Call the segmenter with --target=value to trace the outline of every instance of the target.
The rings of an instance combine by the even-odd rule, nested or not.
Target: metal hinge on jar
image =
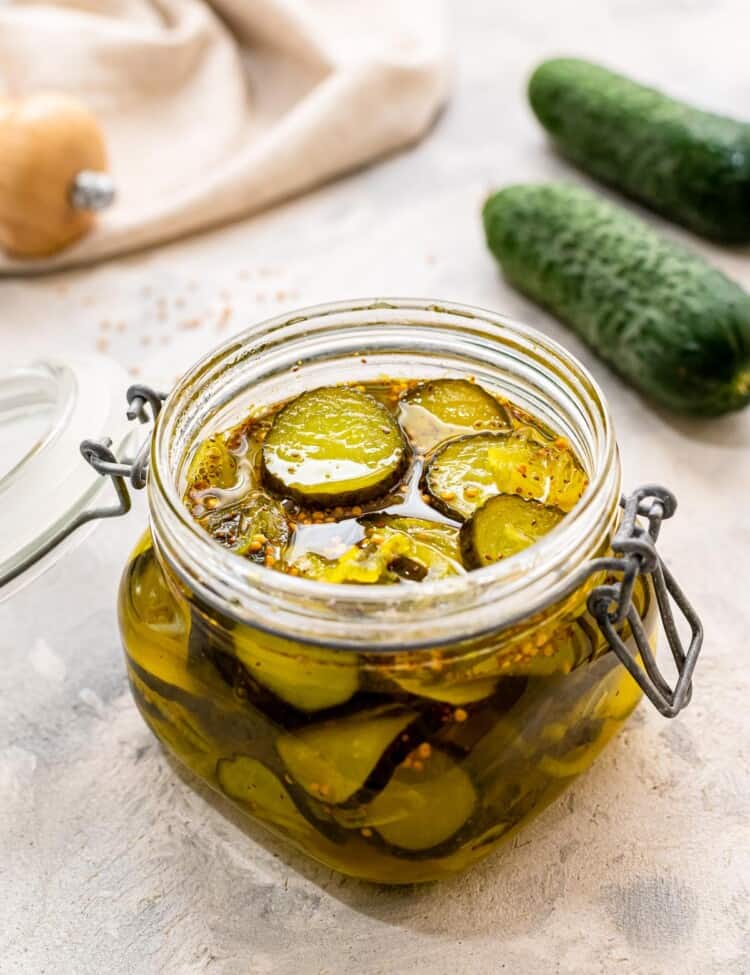
[[[126,481],[135,489],[139,490],[145,488],[151,439],[149,435],[141,445],[133,460],[118,461],[111,449],[111,441],[107,440],[98,441],[90,440],[83,441],[80,447],[83,457],[99,474],[112,477],[120,503],[116,506],[94,509],[86,513],[86,520],[113,517],[127,513],[130,509],[131,503]],[[156,420],[166,395],[141,384],[135,384],[128,388],[126,395],[128,403],[127,416],[129,420],[137,420],[142,423]]]
[[[593,574],[604,572],[619,576],[618,581],[594,587],[588,598],[588,609],[597,622],[611,649],[658,711],[666,717],[674,717],[689,703],[692,690],[692,676],[703,641],[703,627],[695,611],[657,552],[656,543],[663,520],[673,516],[677,504],[674,495],[663,487],[649,485],[637,489],[621,501],[624,511],[618,530],[611,543],[613,556],[595,559],[581,568],[571,585],[580,586]],[[85,522],[127,513],[131,506],[128,484],[135,489],[144,488],[146,481],[150,443],[148,436],[132,460],[120,461],[114,456],[109,441],[83,441],[81,451],[86,460],[100,475],[112,477],[118,497],[118,505],[90,509],[65,531],[65,536]],[[672,688],[659,669],[642,620],[632,600],[636,578],[647,575],[652,578],[660,615],[677,671],[677,680]],[[127,389],[128,417],[144,423],[156,419],[165,396],[139,383]],[[690,626],[690,640],[686,649],[677,629],[672,601]],[[627,622],[637,652],[629,649],[618,628]],[[638,518],[647,520],[647,527]]]
[[[48,537],[43,543],[13,564],[9,571],[0,574],[0,589],[15,581],[34,565],[40,562],[82,526],[97,520],[115,517],[128,513],[132,505],[127,481],[134,490],[145,487],[151,439],[150,434],[145,439],[132,460],[126,458],[118,459],[112,449],[112,442],[108,437],[98,441],[88,440],[81,442],[80,449],[85,460],[98,474],[112,477],[118,503],[89,508],[79,512]],[[138,384],[127,389],[128,419],[147,423],[156,419],[166,395],[155,391],[149,387]]]
[[[589,596],[588,607],[613,651],[658,711],[666,717],[674,717],[689,703],[692,691],[692,676],[703,641],[703,628],[697,614],[656,550],[656,543],[663,519],[673,517],[677,504],[675,496],[662,486],[648,485],[638,489],[621,501],[624,512],[617,532],[610,545],[616,557],[597,559],[585,567],[587,576],[602,570],[621,575],[617,582],[596,587]],[[645,575],[652,576],[659,612],[677,671],[677,681],[672,688],[658,667],[639,613],[631,600],[636,578]],[[673,601],[690,627],[690,640],[686,649],[679,634],[672,607]],[[628,647],[616,628],[627,620],[641,663]],[[639,522],[639,516],[648,520],[647,528]]]

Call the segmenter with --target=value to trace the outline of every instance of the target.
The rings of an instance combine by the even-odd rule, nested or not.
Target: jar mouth
[[[236,620],[305,643],[362,649],[363,643],[379,649],[430,647],[506,628],[565,596],[576,570],[602,547],[615,520],[620,492],[620,469],[612,423],[603,394],[588,370],[555,341],[533,329],[490,311],[450,302],[414,299],[364,299],[315,306],[254,324],[204,357],[179,380],[162,409],[153,437],[148,491],[153,536],[158,550],[185,585],[209,605]],[[251,562],[221,547],[194,521],[182,500],[186,460],[197,439],[239,420],[251,406],[269,406],[313,386],[385,376],[427,379],[442,375],[473,375],[480,384],[496,389],[571,441],[590,479],[582,499],[553,531],[516,556],[457,577],[410,585],[333,584],[289,575]]]

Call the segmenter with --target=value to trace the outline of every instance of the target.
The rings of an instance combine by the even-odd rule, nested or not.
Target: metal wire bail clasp
[[[676,509],[676,499],[672,493],[659,486],[649,485],[640,488],[621,501],[624,511],[619,528],[611,544],[617,559],[594,559],[593,567],[622,574],[617,582],[596,587],[589,596],[588,609],[597,621],[611,648],[659,712],[666,717],[674,717],[689,702],[692,691],[692,676],[703,641],[703,627],[695,611],[661,559],[655,546],[663,519],[671,517]],[[632,602],[633,589],[637,576],[651,574],[660,615],[678,673],[677,680],[673,689],[659,670],[640,615]],[[672,600],[690,626],[691,635],[689,645],[685,648],[678,632],[672,608]],[[642,664],[627,646],[616,627],[627,620]],[[638,521],[639,516],[648,520],[647,528]]]
[[[86,513],[86,521],[114,517],[125,514],[131,509],[131,502],[127,481],[133,489],[141,490],[146,484],[151,437],[147,436],[132,459],[117,459],[111,449],[112,443],[108,437],[100,441],[86,440],[81,443],[80,448],[83,457],[99,474],[111,477],[118,497],[117,505],[95,508]],[[128,419],[146,423],[157,418],[166,395],[140,383],[128,388],[126,395],[129,406],[127,413]]]
[[[79,447],[85,460],[101,475],[111,476],[117,496],[116,504],[83,509],[69,520],[65,521],[36,548],[23,556],[5,572],[0,572],[0,590],[21,576],[31,567],[45,558],[81,527],[95,520],[114,517],[127,513],[132,506],[127,481],[132,488],[139,489],[145,485],[151,436],[149,435],[140,447],[133,460],[125,459],[119,461],[112,451],[112,442],[108,437],[100,441],[86,440]],[[128,417],[144,423],[156,418],[166,397],[145,386],[135,385],[128,388],[127,395],[129,404]]]

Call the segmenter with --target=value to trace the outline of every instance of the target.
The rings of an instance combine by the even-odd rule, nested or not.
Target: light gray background
[[[114,613],[118,573],[146,518],[141,502],[128,519],[105,526],[49,573],[0,608],[0,971],[14,975],[179,975],[203,971],[225,975],[340,975],[484,973],[715,973],[742,975],[750,971],[748,818],[750,814],[748,604],[750,413],[709,422],[686,422],[659,413],[617,382],[568,332],[504,285],[484,248],[477,211],[488,189],[509,181],[554,177],[580,179],[552,154],[526,108],[522,91],[529,68],[544,55],[567,51],[599,58],[712,108],[750,117],[747,4],[739,0],[535,0],[469,0],[452,5],[456,71],[453,100],[431,136],[416,149],[254,220],[165,248],[77,273],[0,284],[0,344],[3,361],[68,350],[103,349],[148,380],[167,381],[216,341],[263,315],[315,302],[354,296],[406,294],[460,300],[505,311],[561,339],[589,364],[609,394],[629,484],[659,480],[678,491],[682,510],[663,532],[662,549],[706,620],[707,642],[689,711],[671,724],[644,705],[592,771],[507,848],[464,876],[443,886],[390,891],[347,880],[314,865],[250,827],[171,765],[139,718],[127,693]],[[750,287],[750,251],[713,248],[662,224]]]

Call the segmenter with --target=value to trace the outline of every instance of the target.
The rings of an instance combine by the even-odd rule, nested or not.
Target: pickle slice
[[[237,503],[210,511],[200,522],[216,541],[240,555],[244,555],[256,561],[263,561],[269,550],[277,556],[289,540],[289,528],[283,507],[274,499],[260,491],[252,491]]]
[[[216,768],[216,777],[220,788],[225,795],[258,819],[293,833],[309,833],[311,826],[297,808],[287,790],[279,779],[259,761],[248,756],[239,756],[232,759],[219,759]]]
[[[412,546],[406,536],[400,533],[383,533],[382,540],[374,541],[366,539],[361,543],[351,548],[323,573],[323,578],[327,581],[334,583],[384,584],[399,582],[399,575],[391,569],[391,565],[408,557],[412,550]]]
[[[418,677],[396,677],[395,682],[406,692],[432,700],[456,706],[480,701],[489,697],[494,693],[498,678],[481,678],[476,680],[452,683],[447,682],[437,674],[432,680],[422,680]]]
[[[448,443],[435,454],[427,466],[424,477],[424,484],[436,508],[451,518],[462,520],[468,517],[490,497],[498,493],[493,472],[488,463],[489,448],[498,444],[507,438],[503,435],[487,433],[464,437]]]
[[[508,652],[502,656],[500,667],[504,674],[516,676],[539,677],[550,677],[561,674],[568,674],[583,663],[592,659],[604,648],[605,644],[601,635],[585,626],[582,619],[562,623],[549,634],[540,636],[541,642],[528,641],[513,644]]]
[[[528,500],[536,500],[567,513],[572,509],[581,497],[588,483],[588,478],[579,465],[569,444],[564,437],[544,444],[523,434],[515,433],[503,441],[490,444],[488,451],[488,464],[494,475],[495,483],[499,493],[518,495]]]
[[[186,498],[195,503],[199,503],[202,499],[203,494],[213,488],[226,489],[230,488],[235,484],[237,477],[237,459],[228,448],[221,435],[215,435],[200,443],[189,465],[187,476]]]
[[[480,702],[471,702],[474,706],[465,708],[466,716],[462,721],[456,720],[454,711],[452,719],[444,723],[438,734],[433,737],[433,742],[448,753],[469,755],[481,739],[486,735],[501,721],[506,720],[525,693],[528,683],[528,678],[510,678],[504,677],[495,682],[495,692],[492,697]]]
[[[493,695],[499,676],[499,672],[490,676],[457,670],[441,660],[439,656],[416,663],[407,656],[398,655],[388,664],[382,667],[382,674],[407,693],[432,701],[458,706],[482,700]]]
[[[385,407],[369,394],[352,387],[324,387],[303,393],[280,410],[263,444],[262,455],[263,477],[272,489],[301,503],[325,506],[365,502],[385,493],[400,480],[408,459],[407,444],[397,423]]]
[[[441,751],[433,749],[429,757],[422,761],[404,763],[396,771],[388,784],[366,807],[363,824],[375,827],[382,838],[393,847],[416,852],[436,847],[453,837],[471,817],[477,805],[477,795],[470,777],[453,760]]]
[[[289,772],[307,793],[332,805],[343,803],[362,787],[389,745],[415,718],[415,712],[386,710],[379,713],[370,712],[307,727],[300,731],[281,735],[277,742],[277,749]]]
[[[470,430],[510,430],[510,420],[504,407],[479,385],[463,379],[440,379],[422,383],[410,389],[402,398],[400,406],[400,420],[412,442],[425,451],[448,438],[466,433]]]
[[[509,557],[528,547],[550,531],[563,519],[564,513],[558,509],[529,500],[525,500],[516,495],[501,494],[487,500],[461,528],[461,550],[467,568],[479,568]]]
[[[448,516],[463,520],[469,517],[490,497],[500,494],[517,495],[527,500],[535,500],[559,508],[564,512],[569,511],[580,498],[587,484],[587,479],[566,442],[562,440],[544,444],[517,433],[509,435],[483,433],[449,442],[432,458],[425,473],[424,482],[436,508]]]
[[[391,564],[406,558],[411,550],[409,540],[405,537],[395,533],[377,543],[366,540],[349,548],[337,560],[331,560],[312,553],[305,554],[293,563],[298,574],[321,581],[337,584],[385,584],[398,583],[400,579],[396,572],[391,570]]]
[[[398,516],[378,515],[362,519],[361,524],[364,529],[364,538],[349,548],[335,561],[307,552],[293,563],[299,574],[336,584],[392,584],[402,582],[432,580],[465,573],[458,543],[458,527],[421,519]]]
[[[600,749],[592,747],[592,744],[588,743],[576,748],[563,758],[556,758],[550,755],[542,755],[539,759],[538,767],[540,772],[548,777],[557,779],[574,778],[586,771],[593,763]]]
[[[204,693],[205,689],[190,669],[188,660],[191,625],[189,612],[186,603],[176,599],[167,583],[154,551],[150,533],[146,532],[136,548],[122,582],[121,623],[127,655],[132,662],[167,683],[197,694]]]
[[[366,540],[371,543],[383,540],[380,544],[382,548],[390,541],[392,546],[398,550],[397,556],[389,561],[388,568],[399,580],[430,581],[464,573],[459,546],[459,532],[457,527],[423,519],[393,515],[379,515],[362,519],[366,534]]]
[[[459,573],[462,567],[459,542],[459,530],[456,526],[427,519],[394,514],[375,514],[364,517],[361,522],[367,532],[376,533],[384,529],[405,534],[415,541],[418,545],[422,545],[455,564]]]
[[[250,628],[239,626],[233,630],[233,642],[236,656],[256,681],[292,707],[305,712],[314,712],[342,704],[350,699],[359,689],[359,670],[356,656],[346,651],[339,652],[300,645],[276,636],[258,633],[256,637]]]

